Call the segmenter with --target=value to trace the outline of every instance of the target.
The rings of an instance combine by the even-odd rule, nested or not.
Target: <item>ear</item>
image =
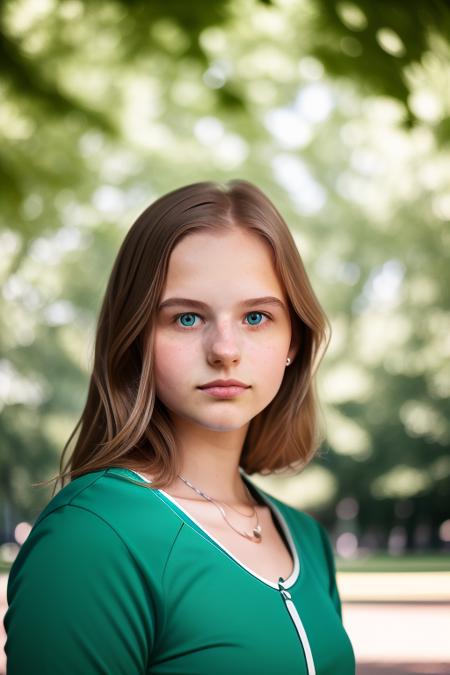
[[[300,346],[300,337],[296,323],[294,323],[293,328],[290,346],[287,356],[289,357],[292,363],[299,350]]]
[[[297,355],[299,346],[297,345],[293,345],[291,342],[291,345],[287,355],[290,359],[291,365],[294,360],[295,356]]]

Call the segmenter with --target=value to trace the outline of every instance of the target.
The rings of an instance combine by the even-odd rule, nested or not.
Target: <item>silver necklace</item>
[[[253,514],[244,517],[251,517],[256,514],[256,525],[252,530],[252,534],[239,530],[233,526],[228,519],[222,506],[215,500],[196,487],[186,479],[179,474],[176,475],[189,487],[201,496],[214,504],[218,508],[222,515],[222,516],[230,527],[239,534],[244,537],[255,543],[260,543],[262,539],[262,529],[259,520],[256,508],[253,505]],[[253,499],[245,483],[244,486],[250,499]],[[232,510],[236,510],[229,506]]]

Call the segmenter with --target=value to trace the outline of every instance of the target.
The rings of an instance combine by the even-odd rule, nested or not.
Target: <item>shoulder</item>
[[[140,527],[143,519],[152,524],[153,529],[177,529],[178,524],[172,513],[165,509],[155,490],[150,488],[148,484],[141,481],[129,470],[119,467],[111,467],[104,469],[90,472],[76,478],[63,488],[50,501],[42,511],[35,522],[35,527],[53,512],[66,506],[70,506],[85,510],[104,520],[120,531],[123,527],[127,527],[137,522]]]
[[[274,496],[258,486],[258,490],[284,517],[293,533],[303,545],[327,557],[329,556],[330,541],[327,531],[320,521],[314,516],[306,511],[297,508]]]
[[[61,550],[70,550],[75,554],[88,551],[90,556],[107,557],[127,566],[131,564],[137,568],[149,563],[158,577],[158,570],[163,568],[172,546],[182,525],[180,519],[162,503],[153,490],[135,480],[132,473],[115,467],[86,473],[74,479],[54,496],[38,516],[27,539],[21,548],[13,566],[18,569],[32,553],[35,559],[45,560],[58,558]]]
[[[291,521],[301,526],[306,532],[314,535],[323,527],[314,516],[291,505],[267,491],[261,487],[250,481],[255,489],[262,495],[265,501],[269,501],[270,504],[274,506],[291,522]]]
[[[121,481],[106,470],[81,475],[62,489],[47,505],[37,519],[28,537],[20,549],[9,573],[7,589],[8,610],[4,622],[8,637],[5,649],[12,672],[59,673],[61,661],[67,663],[67,672],[97,673],[101,663],[107,673],[143,673],[155,638],[155,626],[164,623],[165,611],[163,600],[162,575],[178,525],[176,521],[165,523],[169,528],[165,533],[159,524],[152,526],[145,517],[147,513],[154,516],[158,514],[157,504],[149,491],[140,490],[139,486]]]

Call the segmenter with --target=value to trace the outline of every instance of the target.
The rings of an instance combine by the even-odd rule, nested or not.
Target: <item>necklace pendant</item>
[[[253,529],[253,534],[258,543],[260,542],[262,538],[261,531],[261,526],[259,525],[254,528]]]

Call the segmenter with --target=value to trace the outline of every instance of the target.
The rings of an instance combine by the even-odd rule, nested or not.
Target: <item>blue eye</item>
[[[196,314],[192,313],[183,313],[185,314],[180,314],[175,317],[176,319],[184,317],[193,317],[197,316]],[[192,323],[187,323],[189,324],[182,324],[185,325],[187,327],[192,327]]]
[[[187,328],[192,328],[195,321],[195,317],[199,317],[200,315],[193,313],[181,313],[174,316],[173,321],[176,322],[180,319],[183,323],[181,325]],[[270,320],[271,316],[263,312],[253,311],[247,313],[246,317],[253,317],[250,321],[249,325],[255,327],[262,325],[258,317],[265,317]],[[186,316],[188,319],[186,323]],[[252,323],[255,321],[256,319],[256,323]]]
[[[260,312],[256,312],[254,311],[249,313],[248,312],[247,316],[252,316],[254,317],[260,315],[258,316],[262,316],[264,315]],[[250,325],[258,325],[260,324],[256,324],[250,323]]]

